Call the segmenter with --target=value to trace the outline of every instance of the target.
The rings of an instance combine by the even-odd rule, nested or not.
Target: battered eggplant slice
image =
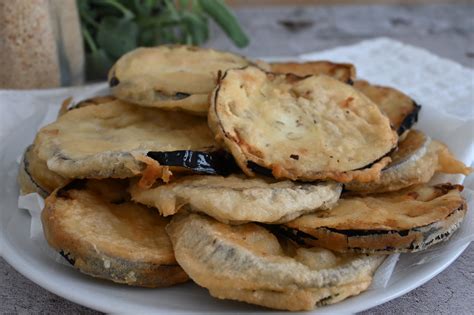
[[[346,63],[335,63],[328,61],[308,61],[310,62],[298,63],[294,62],[276,63],[271,63],[270,66],[271,72],[276,73],[285,74],[290,73],[302,77],[310,75],[325,75],[330,76],[343,82],[352,84],[356,77],[356,70],[354,65]]]
[[[141,189],[138,184],[132,184],[130,190],[133,201],[158,208],[161,214],[166,216],[175,214],[181,209],[204,213],[222,222],[235,224],[249,222],[277,223],[289,221],[305,213],[313,212],[317,209],[328,209],[335,205],[341,193],[341,185],[333,182],[325,182],[314,184],[308,184],[289,181],[277,181],[260,177],[251,179],[244,176],[232,175],[227,177],[206,175],[208,176],[189,176],[178,179],[168,184],[155,186],[149,189]]]
[[[213,93],[208,120],[209,124],[217,139],[232,153],[241,169],[249,176],[254,176],[254,171],[260,172],[269,170],[274,177],[295,180],[313,181],[320,179],[332,179],[339,182],[359,181],[366,182],[377,179],[380,175],[380,171],[390,162],[390,158],[384,156],[396,146],[398,137],[391,127],[388,119],[373,102],[352,87],[328,76],[313,76],[302,78],[291,74],[279,75],[268,73],[254,67],[248,67],[244,69],[229,69],[222,78]]]
[[[345,189],[363,194],[396,191],[417,184],[427,183],[433,176],[436,172],[456,174],[457,173],[467,175],[471,172],[470,168],[459,161],[451,154],[446,146],[440,142],[432,140],[420,131],[416,130],[410,130],[404,139],[400,141],[398,148],[390,155],[392,162],[382,171],[379,179],[373,182],[363,183],[352,182],[345,185]]]
[[[467,210],[466,202],[461,195],[462,186],[457,185],[445,184],[431,187],[422,185],[395,192],[361,197],[352,196],[339,199],[337,206],[327,211],[318,211],[312,214],[305,215],[280,227],[284,232],[295,240],[313,246],[319,246],[339,252],[374,253],[417,252],[449,238],[460,225]]]
[[[371,283],[373,274],[385,256],[377,255],[336,254],[321,248],[302,248],[289,241],[279,240],[263,227],[252,223],[235,226],[226,225],[206,216],[195,214],[179,214],[174,216],[167,228],[175,253],[176,259],[192,280],[209,291],[212,296],[222,299],[231,299],[276,309],[295,311],[310,310],[316,306],[335,303],[365,290]]]
[[[34,145],[30,145],[26,150],[23,155],[20,166],[18,176],[18,182],[20,186],[20,194],[25,195],[31,193],[39,193],[42,197],[46,197],[55,189],[64,185],[71,180],[61,176],[48,169],[46,162],[40,159],[37,154],[37,150],[35,149]]]
[[[105,96],[98,96],[86,99],[74,104],[71,98],[66,99],[63,103],[58,114],[58,118],[59,117],[63,115],[68,111],[76,109],[83,107],[94,105],[97,105],[105,103],[110,103],[116,100],[117,99],[113,96],[109,95]]]
[[[197,172],[212,173],[214,165],[221,165],[220,155],[215,152],[218,148],[205,119],[191,115],[138,106],[117,100],[92,106],[81,107],[66,113],[55,122],[41,129],[37,136],[36,145],[40,159],[46,161],[49,169],[65,177],[74,178],[127,178],[141,174],[152,182],[153,177],[166,179],[170,174],[169,166],[177,166],[193,171],[195,166]],[[200,164],[187,163],[186,157],[196,155],[201,157]],[[158,156],[159,163],[152,158]],[[207,169],[202,166],[209,162]],[[165,154],[167,159],[159,159]]]
[[[175,260],[171,243],[165,231],[168,220],[160,216],[156,210],[132,203],[126,191],[127,182],[120,180],[77,180],[55,191],[46,201],[42,216],[44,233],[49,245],[62,254],[72,265],[83,273],[96,277],[135,286],[150,287],[160,287],[169,286],[187,281],[188,277]]]
[[[393,88],[375,85],[372,85],[366,81],[362,80],[358,80],[354,82],[354,87],[363,93],[379,106],[382,111],[388,116],[393,127],[398,133],[400,135],[405,131],[411,128],[418,120],[418,116],[421,106],[419,105],[408,96],[400,91]]]
[[[249,60],[234,54],[208,49],[189,46],[173,45],[175,46],[162,46],[151,48],[138,48],[126,54],[119,59],[109,72],[109,82],[113,93],[117,98],[141,105],[171,110],[181,109],[199,115],[206,115],[209,107],[209,95],[215,87],[218,72],[233,68],[240,68],[252,64]]]

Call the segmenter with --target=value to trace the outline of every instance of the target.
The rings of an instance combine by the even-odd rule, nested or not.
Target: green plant
[[[248,45],[249,39],[240,27],[235,17],[221,0],[181,0],[177,1],[167,0],[77,0],[77,3],[82,25],[82,29],[86,50],[86,75],[89,80],[103,79],[109,69],[118,58],[125,53],[137,47],[174,43],[197,45],[204,43],[209,38],[209,18],[213,19],[238,47],[244,47]]]

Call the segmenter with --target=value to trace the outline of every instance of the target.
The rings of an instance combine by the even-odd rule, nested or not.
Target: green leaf
[[[179,19],[179,15],[177,10],[176,9],[174,4],[173,1],[169,0],[163,0],[164,2],[167,13],[170,17],[175,19]]]
[[[205,42],[209,36],[209,16],[217,23],[240,48],[248,44],[248,39],[240,27],[234,16],[220,0],[76,0],[82,24],[84,40],[87,53],[86,57],[88,78],[102,79],[115,60],[129,51],[134,49],[138,46],[151,46],[170,43],[183,43],[199,45]]]
[[[98,24],[95,20],[96,15],[96,11],[92,10],[90,6],[90,4],[88,0],[76,0],[78,9],[82,24],[87,24],[98,28]]]
[[[189,12],[184,12],[182,15],[182,19],[184,24],[187,29],[187,31],[190,35],[192,40],[191,39],[192,44],[197,45],[203,44],[208,38],[208,24],[196,15]]]
[[[84,43],[85,41],[87,51],[89,51],[93,52],[97,51],[97,47],[94,41],[93,40],[91,35],[89,31],[86,27],[82,26],[81,30],[84,38]]]
[[[115,0],[89,0],[91,1],[95,4],[99,6],[101,6],[107,9],[113,8],[123,14],[123,17],[127,19],[132,19],[135,17],[134,13],[119,1]]]
[[[203,11],[213,18],[213,19],[224,31],[237,46],[242,48],[248,45],[249,41],[248,37],[243,31],[240,26],[236,18],[225,5],[222,1],[216,0],[199,0],[199,4]]]
[[[180,20],[179,18],[177,19],[172,17],[166,16],[157,16],[153,17],[141,17],[136,20],[136,22],[140,29],[143,28],[154,27],[158,27],[162,26],[166,27],[171,26],[176,26],[180,24]]]
[[[133,3],[133,9],[137,16],[150,16],[156,4],[157,0],[132,0]],[[122,3],[124,5],[130,2],[131,0],[123,0]]]
[[[86,76],[87,80],[102,80],[106,78],[109,70],[113,64],[113,60],[108,56],[104,50],[100,49],[86,55]]]
[[[145,28],[141,29],[138,40],[138,46],[143,46],[147,47],[154,46],[157,35],[157,33],[155,29],[150,27],[149,28]]]
[[[101,20],[97,36],[97,42],[99,46],[107,52],[107,54],[114,58],[118,58],[129,51],[137,47],[138,28],[135,22],[126,18],[106,17]]]
[[[165,28],[166,27],[162,27],[157,29],[157,35],[155,39],[155,45],[167,44],[172,43],[180,43],[180,40],[175,36],[174,29],[173,27],[169,27]]]

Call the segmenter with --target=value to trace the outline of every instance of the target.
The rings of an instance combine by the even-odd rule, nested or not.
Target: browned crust
[[[20,186],[20,194],[27,194],[36,192],[45,198],[55,189],[60,186],[67,184],[70,180],[59,175],[53,172],[48,169],[45,161],[40,160],[36,153],[34,143],[33,145],[28,146],[23,155],[20,165],[18,176],[18,182]]]
[[[379,106],[382,111],[386,113],[389,118],[393,128],[400,134],[409,129],[418,121],[418,112],[422,108],[407,95],[397,89],[390,87],[370,84],[368,81],[362,80],[356,80],[354,83],[354,87],[363,93]]]
[[[62,198],[69,199],[68,189],[81,189],[81,181],[76,181],[66,186],[55,190],[45,201],[45,207],[42,212],[41,217],[45,237],[51,247],[62,254],[72,265],[83,273],[95,277],[108,280],[119,283],[135,286],[154,288],[159,287],[165,287],[185,282],[189,279],[186,273],[176,264],[162,264],[154,262],[131,261],[118,257],[114,257],[97,250],[94,244],[83,241],[62,228],[61,221],[57,219],[61,214],[61,210],[56,207],[56,200]],[[108,261],[108,266],[104,263]]]
[[[254,177],[256,173],[248,166],[248,162],[252,162],[271,171],[271,174],[276,178],[286,178],[292,180],[312,181],[324,179],[331,179],[343,183],[354,181],[362,182],[369,182],[379,179],[382,169],[386,167],[391,161],[390,157],[386,156],[368,166],[361,169],[342,172],[335,171],[315,172],[296,175],[290,170],[284,168],[280,165],[273,165],[258,157],[258,151],[250,157],[246,156],[240,147],[247,147],[255,153],[256,149],[254,149],[248,144],[241,139],[233,137],[230,133],[224,131],[224,128],[217,113],[216,104],[220,88],[220,82],[227,76],[228,70],[223,74],[219,73],[216,87],[210,96],[210,100],[211,104],[208,115],[208,123],[210,128],[214,133],[216,142],[228,148],[234,157],[238,165],[247,176]],[[306,79],[304,78],[291,73],[281,74],[277,74],[266,72],[268,77],[273,77],[277,75],[284,76],[287,82],[295,82]],[[385,155],[389,154],[393,148],[391,148]]]
[[[415,226],[408,230],[379,230],[374,228],[373,230],[358,230],[355,225],[353,229],[345,230],[329,227],[322,227],[314,229],[304,228],[295,229],[281,225],[280,231],[296,241],[311,246],[318,246],[339,252],[369,253],[383,253],[381,254],[400,252],[418,252],[448,239],[459,227],[467,211],[467,205],[465,200],[461,199],[459,203],[443,218],[435,222],[422,226]],[[443,195],[454,189],[458,190],[462,190],[462,186],[458,185],[443,184],[436,186],[440,191],[440,195]]]
[[[196,56],[195,52],[202,54],[215,54],[213,58],[215,62],[221,62],[221,68],[238,67],[246,65],[252,65],[267,70],[271,67],[261,60],[252,61],[241,55],[212,49],[176,44],[178,45],[163,45],[152,48],[138,48],[121,57],[112,67],[108,74],[108,81],[114,95],[118,98],[138,105],[176,111],[184,111],[197,116],[206,116],[209,108],[208,98],[216,79],[214,75],[206,79],[198,78],[192,81],[197,84],[182,81],[187,78],[183,75],[169,81],[173,83],[171,87],[162,83],[152,83],[157,77],[169,77],[169,72],[164,75],[160,72],[147,73],[147,66],[140,61],[151,59],[142,54],[154,54],[154,63],[163,63],[165,57],[160,53],[166,53],[166,50],[159,51],[166,47],[170,50],[175,49],[181,54],[185,54],[181,60],[188,59],[200,65],[210,58],[195,60]],[[142,70],[141,74],[131,78],[123,74],[123,66],[132,60]],[[210,85],[204,89],[198,85],[207,81]],[[180,64],[175,64],[176,68],[174,73],[181,73]],[[205,67],[195,73],[207,72],[209,68]],[[187,66],[193,67],[193,63],[186,62]],[[152,49],[156,52],[144,52]],[[214,68],[213,72],[218,70]]]
[[[272,63],[270,65],[271,69],[270,70],[275,73],[291,73],[302,77],[310,75],[327,75],[335,78],[341,81],[349,83],[355,80],[356,76],[356,70],[354,65],[347,63],[336,63],[328,61],[322,60],[320,61],[312,61],[300,63],[294,62]]]
[[[307,173],[301,177],[297,177],[292,173],[278,165],[270,165],[274,178],[288,178],[292,180],[314,181],[315,180],[331,179],[338,182],[343,183],[354,181],[360,182],[362,183],[374,181],[379,179],[381,172],[391,161],[390,157],[386,156],[367,167],[357,170],[343,172],[331,171]]]
[[[98,96],[86,99],[78,102],[79,103],[73,104],[73,101],[72,97],[70,97],[64,100],[58,113],[58,118],[68,112],[67,111],[93,105],[99,105],[104,103],[108,103],[113,101],[117,99],[113,96],[109,95],[105,96]],[[72,103],[73,105],[71,106]]]
[[[423,227],[419,227],[406,231],[395,231],[384,234],[377,234],[357,236],[346,235],[343,231],[339,231],[335,229],[321,228],[310,230],[302,229],[303,234],[298,234],[290,229],[286,232],[294,233],[293,238],[296,236],[300,242],[310,246],[317,246],[327,248],[338,252],[371,253],[379,253],[384,254],[400,252],[401,253],[421,251],[448,239],[459,226],[463,219],[466,213],[466,206],[464,204],[449,215],[445,220],[433,223]]]
[[[61,105],[60,109],[58,113],[58,117],[59,117],[65,113],[67,112],[69,106],[72,102],[72,97],[67,97],[69,98],[64,99]]]
[[[146,167],[142,173],[138,186],[142,189],[146,189],[151,187],[155,183],[158,178],[164,181],[162,182],[169,183],[170,178],[173,174],[168,166],[162,166],[155,160],[147,156],[141,155],[136,155],[135,159],[141,162],[145,163]]]
[[[49,194],[46,188],[41,186],[33,177],[30,173],[28,169],[27,155],[34,148],[31,144],[26,150],[23,155],[19,168],[17,179],[17,181],[20,187],[20,194],[39,193],[42,197],[46,198]]]

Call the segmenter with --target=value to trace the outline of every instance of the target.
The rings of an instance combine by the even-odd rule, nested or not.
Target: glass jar
[[[84,57],[83,44],[80,27],[80,23],[75,0],[0,0],[0,88],[9,89],[22,89],[47,88],[82,84],[84,80]]]

